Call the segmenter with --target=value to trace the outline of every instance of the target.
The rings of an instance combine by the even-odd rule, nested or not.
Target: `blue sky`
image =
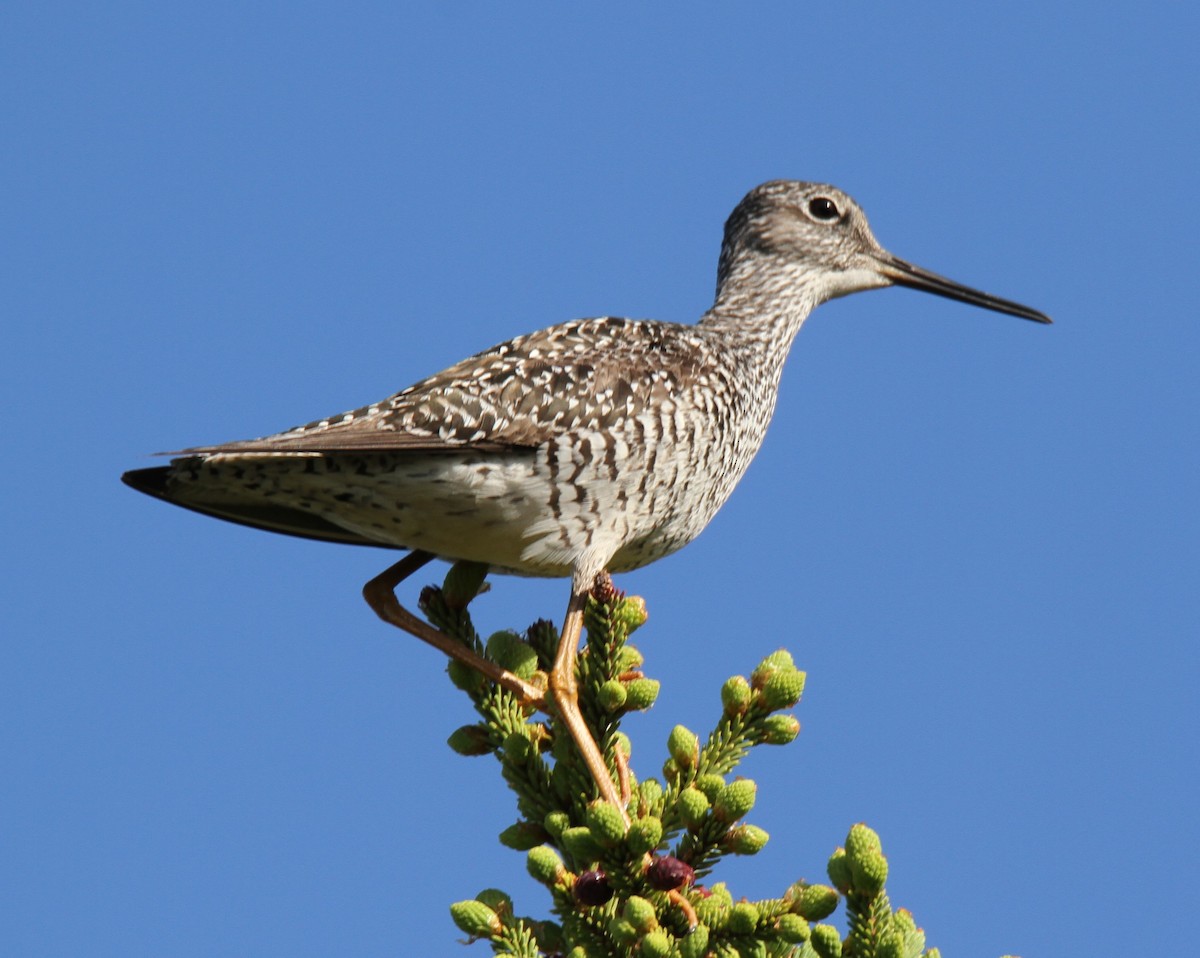
[[[855,820],[877,827],[892,861],[891,891],[947,955],[1169,952],[1196,886],[1197,550],[1196,113],[1196,12],[1185,4],[759,5],[605,5],[602,12],[472,4],[46,4],[7,10],[0,31],[2,396],[5,407],[3,635],[0,687],[0,950],[12,955],[368,955],[462,953],[446,905],[493,884],[512,890],[522,911],[544,915],[545,897],[494,838],[515,813],[489,761],[454,757],[443,739],[471,716],[434,653],[375,621],[358,594],[388,554],[271,537],[164,507],[121,487],[117,477],[158,449],[255,436],[375,400],[494,342],[568,318],[609,313],[690,322],[710,304],[722,220],[750,186],[777,177],[832,181],[859,199],[885,247],[933,270],[1051,313],[1049,329],[905,290],[876,291],[822,306],[797,338],[767,445],[732,499],[697,543],[617,584],[646,598],[652,618],[637,639],[664,691],[652,713],[629,722],[636,771],[653,775],[675,722],[705,731],[717,717],[719,684],[782,644],[810,674],[796,745],[755,755],[743,769],[761,785],[753,821],[773,835],[765,852],[722,873],[739,895],[767,897],[802,875],[814,879]],[[566,584],[499,579],[474,609],[484,631],[562,615]]]

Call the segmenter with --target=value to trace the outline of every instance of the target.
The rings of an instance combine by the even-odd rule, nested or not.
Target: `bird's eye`
[[[808,211],[815,220],[826,222],[831,222],[840,218],[840,213],[835,203],[827,197],[817,197],[809,201]]]

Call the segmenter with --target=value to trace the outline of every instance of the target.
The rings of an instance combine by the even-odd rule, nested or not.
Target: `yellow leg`
[[[554,665],[549,677],[549,692],[561,720],[573,738],[604,800],[619,810],[627,825],[629,820],[626,810],[601,753],[584,720],[578,704],[578,694],[575,666],[578,644],[582,629],[583,613],[588,592],[573,585],[573,591],[562,630]]]
[[[415,550],[368,582],[363,589],[364,598],[373,611],[384,621],[407,632],[484,675],[517,696],[523,704],[544,708],[544,692],[494,663],[485,659],[466,646],[421,620],[401,606],[394,591],[402,581],[434,558],[431,553]]]
[[[545,709],[545,695],[541,690],[474,652],[459,642],[416,617],[399,603],[394,592],[399,584],[434,558],[432,554],[415,550],[368,582],[362,590],[366,602],[382,620],[420,639],[447,655],[476,670],[514,694],[525,704]],[[587,590],[574,588],[560,637],[554,665],[549,677],[549,692],[560,718],[574,740],[603,798],[619,810],[625,821],[629,822],[625,806],[579,708],[575,663],[582,626]]]

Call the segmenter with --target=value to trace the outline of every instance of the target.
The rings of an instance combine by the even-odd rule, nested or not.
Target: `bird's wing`
[[[560,434],[588,426],[602,428],[659,392],[671,392],[696,351],[691,346],[692,327],[606,317],[574,321],[514,339],[467,359],[380,402],[263,438],[185,449],[170,455],[261,453],[322,453],[497,451],[534,448]]]

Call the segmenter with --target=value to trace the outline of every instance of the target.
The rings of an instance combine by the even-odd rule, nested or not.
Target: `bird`
[[[598,580],[665,558],[697,537],[729,497],[759,450],[774,412],[784,363],[800,328],[815,307],[837,297],[896,284],[1043,324],[1052,322],[1045,313],[955,282],[892,255],[877,242],[858,203],[829,184],[777,179],[755,187],[739,202],[725,223],[713,305],[693,325],[609,316],[567,321],[493,346],[378,402],[260,438],[180,450],[167,465],[128,471],[122,481],[141,492],[199,513],[273,532],[326,541],[406,550],[405,556],[363,587],[364,598],[378,616],[481,672],[536,708],[554,708],[576,743],[602,797],[626,814],[612,777],[579,711],[575,664],[587,595]],[[570,595],[546,691],[520,679],[421,620],[401,605],[395,591],[402,581],[433,558],[480,563],[497,573],[571,579]]]

